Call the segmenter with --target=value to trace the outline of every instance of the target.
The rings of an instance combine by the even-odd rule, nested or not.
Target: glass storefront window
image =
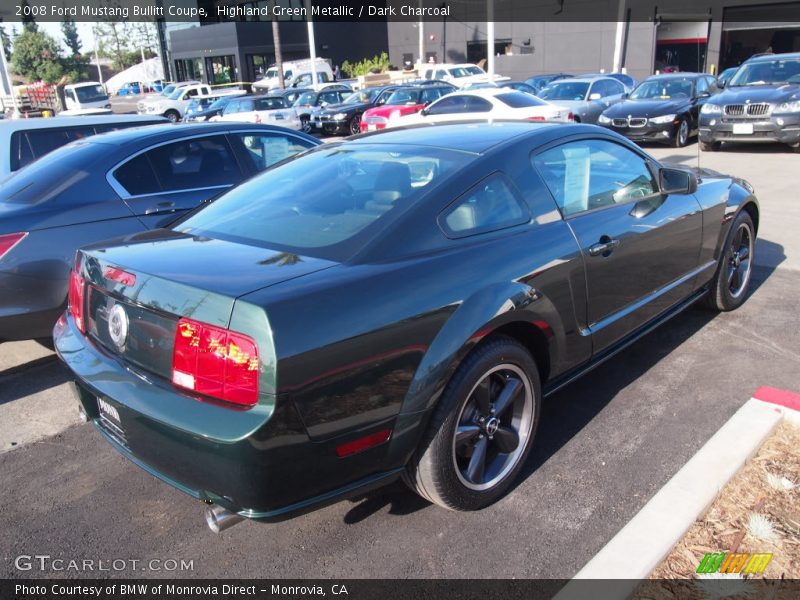
[[[208,84],[223,84],[237,81],[235,60],[233,55],[219,56],[206,58],[206,68],[208,76]]]

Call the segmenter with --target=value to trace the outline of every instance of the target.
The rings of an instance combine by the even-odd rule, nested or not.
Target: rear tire
[[[756,238],[752,219],[747,211],[742,210],[734,220],[725,242],[717,271],[711,282],[706,304],[710,309],[718,311],[730,311],[739,307],[745,300],[750,286]]]
[[[306,133],[311,133],[310,117],[306,116],[302,116],[300,117],[301,127],[302,131]]]
[[[425,434],[404,475],[405,482],[419,494],[430,501],[450,510],[477,510],[491,504],[503,496],[521,470],[530,451],[538,424],[541,393],[541,384],[536,364],[527,349],[514,339],[497,335],[473,350],[458,368],[442,394]]]
[[[355,115],[350,122],[349,129],[351,135],[356,135],[360,133],[361,117],[360,115]]]

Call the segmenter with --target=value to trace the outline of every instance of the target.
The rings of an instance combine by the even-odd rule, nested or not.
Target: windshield
[[[263,111],[264,110],[271,110],[287,108],[287,105],[285,101],[282,97],[269,97],[265,98],[256,99],[255,110]]]
[[[296,157],[255,177],[224,194],[207,207],[175,225],[176,230],[186,233],[335,260],[345,260],[359,250],[382,229],[413,205],[423,192],[474,158],[464,153],[431,148],[416,148],[378,144],[324,148]]]
[[[175,89],[176,89],[174,84],[169,84],[171,85],[168,85],[162,90],[161,95],[166,96],[170,96]]]
[[[173,94],[170,94],[168,98],[172,100],[176,100],[180,98],[180,97],[184,91],[182,88],[181,88],[174,90]]]
[[[295,102],[295,105],[299,106],[308,105],[314,105],[316,101],[316,93],[312,92],[305,92],[299,96]]]
[[[224,108],[231,99],[230,97],[226,98],[222,97],[214,101],[208,106],[209,110],[214,109],[219,109]]]
[[[800,59],[783,59],[767,60],[743,64],[731,79],[728,85],[730,87],[789,83],[800,84]]]
[[[691,79],[685,78],[669,78],[665,79],[657,79],[646,81],[641,84],[630,94],[630,98],[635,100],[642,99],[656,99],[663,100],[685,98],[691,98],[693,94],[693,83]]]
[[[448,72],[453,78],[458,78],[476,75],[485,75],[485,72],[476,66],[471,66],[467,67],[455,67],[448,70]]]
[[[387,105],[413,105],[418,104],[421,92],[421,90],[397,90],[391,94],[386,102]]]
[[[541,98],[548,100],[563,100],[582,101],[585,99],[589,86],[589,82],[559,82],[550,84],[541,90],[538,95]]]
[[[84,103],[103,101],[108,100],[108,97],[101,85],[95,85],[93,86],[85,86],[73,88],[79,102]]]
[[[377,88],[367,89],[355,92],[346,98],[342,103],[348,105],[366,103],[370,103],[375,100],[382,90]]]

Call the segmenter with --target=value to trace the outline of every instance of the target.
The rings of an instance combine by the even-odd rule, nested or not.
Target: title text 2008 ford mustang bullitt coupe
[[[321,146],[253,178],[166,229],[137,234],[113,244],[79,250],[71,278],[69,309],[54,330],[57,351],[74,373],[83,409],[114,447],[150,473],[208,503],[212,528],[222,529],[242,517],[274,521],[401,478],[426,499],[453,510],[476,510],[500,498],[517,475],[534,441],[541,400],[698,299],[721,311],[741,305],[749,286],[759,211],[749,183],[714,173],[665,167],[621,136],[590,125],[462,124],[391,130]]]

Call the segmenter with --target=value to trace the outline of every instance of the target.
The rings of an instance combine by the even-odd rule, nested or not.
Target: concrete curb
[[[800,395],[771,388],[760,388],[665,485],[574,577],[555,597],[560,600],[581,596],[585,589],[577,579],[617,579],[619,596],[626,597],[656,568],[697,519],[713,502],[723,487],[756,452],[784,417],[800,425]]]

